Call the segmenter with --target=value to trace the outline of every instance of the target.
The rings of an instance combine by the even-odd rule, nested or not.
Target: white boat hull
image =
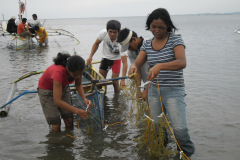
[[[32,38],[22,38],[18,36],[12,36],[12,42],[14,46],[15,49],[16,47],[16,50],[19,50],[26,47],[31,48],[33,46],[33,42]]]

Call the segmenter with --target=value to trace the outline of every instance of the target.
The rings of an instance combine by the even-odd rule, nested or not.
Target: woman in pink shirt
[[[89,117],[87,111],[73,107],[71,103],[71,97],[70,90],[68,85],[75,81],[76,90],[77,90],[86,105],[90,107],[92,105],[91,101],[86,99],[83,88],[82,83],[82,75],[84,71],[85,66],[85,62],[82,57],[77,55],[71,56],[67,53],[58,53],[57,57],[53,59],[54,63],[53,65],[49,66],[39,80],[38,87],[38,93],[44,114],[48,124],[51,125],[51,131],[59,131],[61,126],[61,118],[63,119],[66,127],[73,128],[73,113],[78,114],[81,118],[86,119]]]

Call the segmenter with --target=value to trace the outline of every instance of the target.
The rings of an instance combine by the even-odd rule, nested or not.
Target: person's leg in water
[[[61,124],[54,124],[56,125],[51,125],[51,130],[52,132],[56,132],[60,131]]]
[[[45,43],[45,47],[46,47],[50,46],[48,44],[48,38],[46,38],[44,42]]]
[[[108,72],[110,68],[109,64],[108,66],[109,61],[105,58],[104,57],[101,61],[99,69],[99,73],[106,79]]]
[[[121,59],[117,60],[114,60],[112,66],[111,64],[112,72],[112,78],[118,78],[120,73],[121,65]],[[115,80],[114,82],[113,80],[114,91],[116,92],[120,92],[120,89],[119,80]]]
[[[161,90],[162,100],[170,119],[171,125],[172,128],[177,141],[182,151],[188,156],[192,155],[194,153],[195,149],[194,145],[190,138],[188,131],[187,121],[186,114],[186,104],[184,99],[185,95],[185,91],[184,87],[161,87],[160,90]]]
[[[44,115],[49,126],[51,126],[51,130],[55,132],[55,131],[59,131],[61,126],[60,112],[59,112],[58,108],[55,104],[53,98],[53,92],[52,90],[48,90],[38,89],[38,92],[39,98],[42,108]]]
[[[73,113],[68,111],[63,110],[59,108],[60,114],[61,112],[61,117],[63,118],[65,125],[66,128],[72,129],[73,127]],[[67,85],[63,90],[62,96],[62,100],[67,103],[71,105],[72,105],[72,103],[70,89]]]
[[[99,73],[106,79],[108,72],[109,71],[105,70],[99,69]]]
[[[113,83],[114,90],[115,92],[119,92],[120,90],[119,80],[114,80]],[[118,78],[119,77],[119,73],[112,73],[112,78]]]

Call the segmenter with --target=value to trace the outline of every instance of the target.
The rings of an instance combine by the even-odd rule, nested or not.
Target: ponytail
[[[69,54],[65,52],[66,53],[61,53],[59,52],[56,58],[53,59],[54,64],[57,65],[61,65],[65,67],[66,67],[66,65],[67,61],[70,56],[70,54]]]
[[[68,67],[68,70],[72,72],[79,71],[83,71],[85,68],[85,62],[83,58],[77,55],[69,56],[71,55],[66,52],[62,53],[59,52],[56,58],[53,59],[53,61],[55,64],[56,65],[61,65],[65,67]]]

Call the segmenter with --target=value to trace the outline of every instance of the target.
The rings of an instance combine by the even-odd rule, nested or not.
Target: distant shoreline
[[[203,15],[201,16],[208,15],[236,15],[240,14],[240,12],[232,12],[228,13],[204,13],[188,14],[173,14],[170,16],[199,16]],[[131,18],[138,17],[147,17],[145,16],[120,16],[122,17],[117,16],[115,17],[87,17],[71,18],[55,18],[58,19],[88,19],[103,18],[123,18],[127,17],[129,18],[133,17]]]
[[[240,13],[240,12],[228,12],[224,13],[202,13],[186,14],[171,14],[171,16],[200,16],[215,15],[239,15]],[[146,17],[146,14],[145,16],[141,15],[143,16],[123,16],[119,17],[121,16],[109,17],[75,17],[71,18],[67,17],[63,18],[49,18],[49,20],[52,19],[52,20],[63,19],[89,19],[104,18],[108,18],[106,19],[113,18],[124,18],[129,17],[127,18],[142,17]],[[39,20],[43,20],[46,18],[42,18]],[[2,21],[0,18],[0,22]]]
[[[204,13],[188,14],[171,14],[171,16],[193,16],[208,15],[236,15],[240,14],[240,12],[231,12],[227,13]],[[122,18],[129,17],[127,18],[133,17],[131,18],[138,17],[147,17],[145,16],[141,15],[143,16],[124,16],[118,17],[120,16],[110,17],[78,17],[81,19],[86,19],[90,18],[88,19],[101,18]],[[77,18],[55,18],[58,19],[79,19]]]
[[[183,16],[192,15],[235,15],[240,14],[240,12],[230,12],[228,13],[202,13],[188,14],[174,14],[174,16],[185,15]]]

